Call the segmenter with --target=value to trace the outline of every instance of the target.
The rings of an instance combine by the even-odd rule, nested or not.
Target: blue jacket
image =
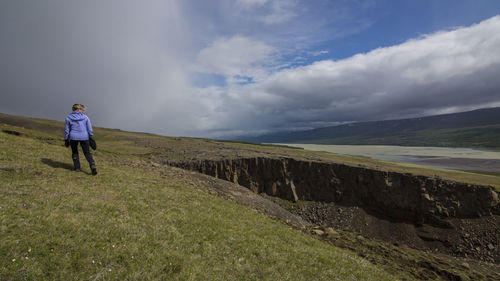
[[[65,141],[67,139],[80,141],[87,140],[93,136],[92,126],[90,120],[85,114],[75,111],[67,116],[65,120]]]

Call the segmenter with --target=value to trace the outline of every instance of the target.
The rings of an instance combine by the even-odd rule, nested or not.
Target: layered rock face
[[[284,199],[293,201],[302,200],[322,202],[333,202],[341,204],[358,206],[394,219],[399,219],[416,223],[429,223],[439,217],[469,218],[499,214],[499,197],[492,187],[460,183],[441,179],[368,169],[363,167],[348,166],[343,164],[295,160],[290,158],[253,158],[211,161],[182,162],[166,163],[172,166],[195,171],[233,182],[246,187],[257,193],[264,193]]]

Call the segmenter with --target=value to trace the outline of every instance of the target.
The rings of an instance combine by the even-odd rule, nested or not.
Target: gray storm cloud
[[[0,111],[15,114],[45,117],[61,120],[70,110],[73,103],[78,102],[86,105],[94,123],[104,126],[133,130],[150,131],[167,134],[183,134],[183,128],[178,118],[184,114],[183,106],[186,102],[185,95],[187,86],[184,55],[188,40],[181,13],[176,1],[96,1],[81,1],[49,0],[45,1],[1,1],[0,6],[0,34],[2,42],[0,46],[0,88],[1,96]],[[189,116],[184,119],[189,123]]]

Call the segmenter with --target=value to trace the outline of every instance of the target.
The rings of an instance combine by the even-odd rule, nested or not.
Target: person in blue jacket
[[[85,158],[89,163],[92,175],[96,175],[97,171],[95,163],[89,148],[89,141],[93,136],[93,132],[91,123],[88,117],[84,114],[85,110],[85,106],[81,104],[75,104],[71,107],[73,112],[66,117],[65,122],[65,147],[71,146],[72,152],[72,157],[74,165],[74,171],[80,171],[80,164],[78,150],[78,144],[81,145]]]

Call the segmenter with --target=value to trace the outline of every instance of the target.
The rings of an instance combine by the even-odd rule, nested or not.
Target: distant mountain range
[[[469,147],[500,148],[500,108],[487,108],[466,112],[431,116],[407,119],[363,122],[326,127],[303,131],[274,133],[255,137],[243,137],[239,140],[262,143],[302,143],[325,144],[350,144],[383,145],[426,146]]]

